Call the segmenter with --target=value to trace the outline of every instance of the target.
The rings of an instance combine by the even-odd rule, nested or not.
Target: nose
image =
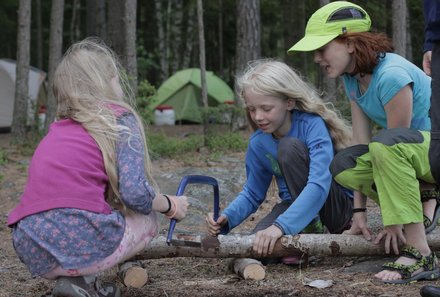
[[[314,54],[314,62],[316,63],[320,63],[321,60],[322,62],[322,55],[319,51],[315,51]]]
[[[262,111],[257,109],[255,112],[255,113],[254,117],[256,122],[257,122],[263,119],[264,117],[264,112]]]

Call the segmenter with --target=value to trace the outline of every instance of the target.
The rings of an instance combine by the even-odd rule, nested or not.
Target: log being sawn
[[[199,235],[176,235],[171,245],[167,245],[165,236],[159,236],[153,239],[147,249],[141,254],[135,257],[140,260],[147,259],[153,259],[175,257],[229,258],[255,258],[257,257],[253,251],[252,246],[255,235],[231,234],[216,237],[208,236],[203,237]],[[299,234],[292,236],[283,236],[277,242],[274,251],[270,256],[273,257],[281,257],[291,255],[302,255],[304,254],[318,256],[362,256],[385,255],[383,244],[377,245],[364,239],[361,235],[329,234]],[[438,250],[440,247],[440,232],[433,232],[427,236],[428,243],[433,250]]]

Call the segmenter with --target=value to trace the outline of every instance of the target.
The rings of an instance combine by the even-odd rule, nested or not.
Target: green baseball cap
[[[313,51],[325,45],[340,35],[347,32],[366,32],[370,30],[371,24],[370,18],[366,11],[361,7],[350,2],[344,1],[334,1],[320,8],[310,17],[305,30],[305,36],[289,49],[287,53],[291,54],[295,51]]]

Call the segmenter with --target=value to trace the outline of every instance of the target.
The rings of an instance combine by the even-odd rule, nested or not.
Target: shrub
[[[152,123],[154,118],[154,115],[152,111],[148,108],[150,103],[151,103],[152,98],[156,95],[157,92],[155,87],[148,82],[147,80],[144,80],[139,83],[138,88],[138,95],[136,99],[136,103],[138,111],[143,120],[147,123]]]

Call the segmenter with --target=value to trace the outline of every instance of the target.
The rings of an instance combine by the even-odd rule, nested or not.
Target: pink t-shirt
[[[10,226],[26,216],[56,208],[74,208],[86,210],[98,213],[111,214],[111,207],[105,200],[105,194],[108,184],[108,178],[105,171],[102,153],[94,140],[80,124],[70,119],[66,119],[52,123],[48,133],[39,144],[32,158],[29,168],[28,181],[19,204],[9,215],[7,222]]]

